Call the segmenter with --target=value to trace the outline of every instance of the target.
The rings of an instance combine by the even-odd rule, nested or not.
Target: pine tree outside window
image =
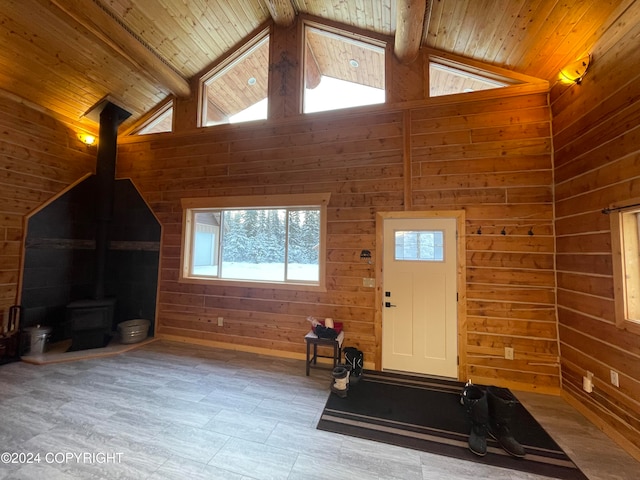
[[[181,280],[189,282],[253,282],[287,286],[296,285],[301,286],[320,287],[324,285],[324,235],[328,195],[291,195],[272,197],[226,197],[218,199],[183,199],[184,221]],[[271,202],[275,204],[266,206],[259,204]],[[287,205],[280,204],[286,200]]]

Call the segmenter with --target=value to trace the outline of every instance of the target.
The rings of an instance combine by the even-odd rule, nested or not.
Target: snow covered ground
[[[275,281],[281,282],[285,281],[284,275],[285,269],[284,264],[278,263],[257,264],[237,262],[223,262],[222,267],[222,274],[220,278],[233,279]],[[289,264],[288,273],[288,280],[316,282],[319,280],[319,267],[315,264]],[[216,266],[194,266],[192,274],[198,276],[216,276],[218,272]]]

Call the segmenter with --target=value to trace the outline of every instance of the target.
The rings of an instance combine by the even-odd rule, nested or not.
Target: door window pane
[[[400,261],[436,261],[440,262],[444,261],[444,231],[426,230],[428,231],[395,231],[395,260]]]

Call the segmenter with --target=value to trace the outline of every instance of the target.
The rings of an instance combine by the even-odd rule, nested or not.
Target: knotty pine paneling
[[[359,346],[365,353],[365,358],[372,362],[375,346],[373,327],[374,305],[374,289],[362,287],[362,278],[373,276],[372,267],[360,261],[360,249],[375,247],[375,214],[379,209],[402,208],[403,143],[402,112],[383,111],[357,115],[320,114],[288,123],[223,126],[189,135],[159,136],[147,143],[146,138],[120,144],[118,175],[131,177],[164,223],[161,279],[158,306],[158,334],[184,336],[190,339],[269,349],[302,354],[305,347],[303,337],[310,327],[305,316],[331,317],[346,324],[347,344]],[[331,192],[331,200],[328,210],[327,292],[305,292],[290,290],[185,284],[178,283],[180,260],[181,220],[180,197],[306,193]],[[216,325],[219,315],[225,319],[223,328]]]
[[[74,131],[50,117],[25,105],[0,95],[0,332],[6,319],[8,307],[18,302],[18,285],[21,266],[21,253],[24,234],[24,217],[83,176],[95,170],[96,147],[87,147],[78,140]]]
[[[557,250],[558,313],[563,382],[563,391],[585,409],[590,418],[597,418],[603,430],[613,432],[636,457],[640,459],[640,356],[638,335],[616,327],[613,290],[613,274],[609,218],[600,211],[609,204],[640,196],[640,86],[640,51],[635,40],[640,34],[640,2],[634,2],[625,13],[625,20],[608,30],[591,51],[594,59],[591,69],[580,86],[555,86],[551,92],[554,136]],[[590,395],[582,391],[582,378],[588,371],[595,373],[594,392]],[[609,379],[611,369],[619,372],[620,388],[612,386]]]
[[[467,375],[479,383],[497,383],[543,391],[557,391],[559,387],[557,332],[554,313],[555,291],[552,175],[550,113],[544,93],[489,101],[417,108],[411,111],[412,196],[414,208],[432,210],[453,208],[466,210],[467,290]],[[504,359],[504,347],[514,347],[515,359],[511,361]]]
[[[475,380],[551,392],[559,390],[554,263],[552,173],[549,106],[545,94],[518,95],[489,101],[481,94],[476,101],[425,106],[388,109],[382,107],[308,115],[293,121],[222,126],[213,129],[122,140],[119,147],[118,176],[131,177],[164,224],[157,333],[245,347],[262,347],[300,355],[306,348],[302,339],[309,327],[305,316],[331,317],[345,324],[346,343],[363,349],[366,361],[373,362],[377,341],[374,330],[375,290],[362,287],[362,278],[375,276],[374,266],[360,262],[359,251],[364,248],[375,251],[375,212],[404,210],[406,161],[411,172],[410,195],[415,210],[466,209],[467,221],[467,284],[471,318],[467,342],[469,364],[464,373]],[[306,193],[331,192],[328,210],[327,292],[313,293],[264,288],[227,287],[179,283],[181,220],[180,197],[202,196]],[[515,361],[504,360],[504,346],[515,347]],[[217,316],[225,317],[224,327],[217,327]],[[409,158],[402,156],[407,144]]]

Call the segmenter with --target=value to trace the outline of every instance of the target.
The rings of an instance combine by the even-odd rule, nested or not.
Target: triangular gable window
[[[173,101],[170,101],[160,109],[145,122],[143,124],[135,133],[135,135],[142,135],[167,132],[173,132]]]
[[[306,25],[305,30],[305,52],[304,61],[305,83],[303,112],[307,113],[359,106],[385,103],[385,51],[384,44],[373,39],[369,42],[353,38],[334,29],[330,31]]]
[[[205,126],[267,119],[268,103],[269,47],[269,36],[264,34],[259,36],[247,45],[233,57],[215,68],[202,78],[201,115],[200,126]]]
[[[446,59],[438,58],[431,58],[429,65],[429,73],[430,97],[464,93],[501,88],[511,85],[522,83],[520,81],[478,68]]]

